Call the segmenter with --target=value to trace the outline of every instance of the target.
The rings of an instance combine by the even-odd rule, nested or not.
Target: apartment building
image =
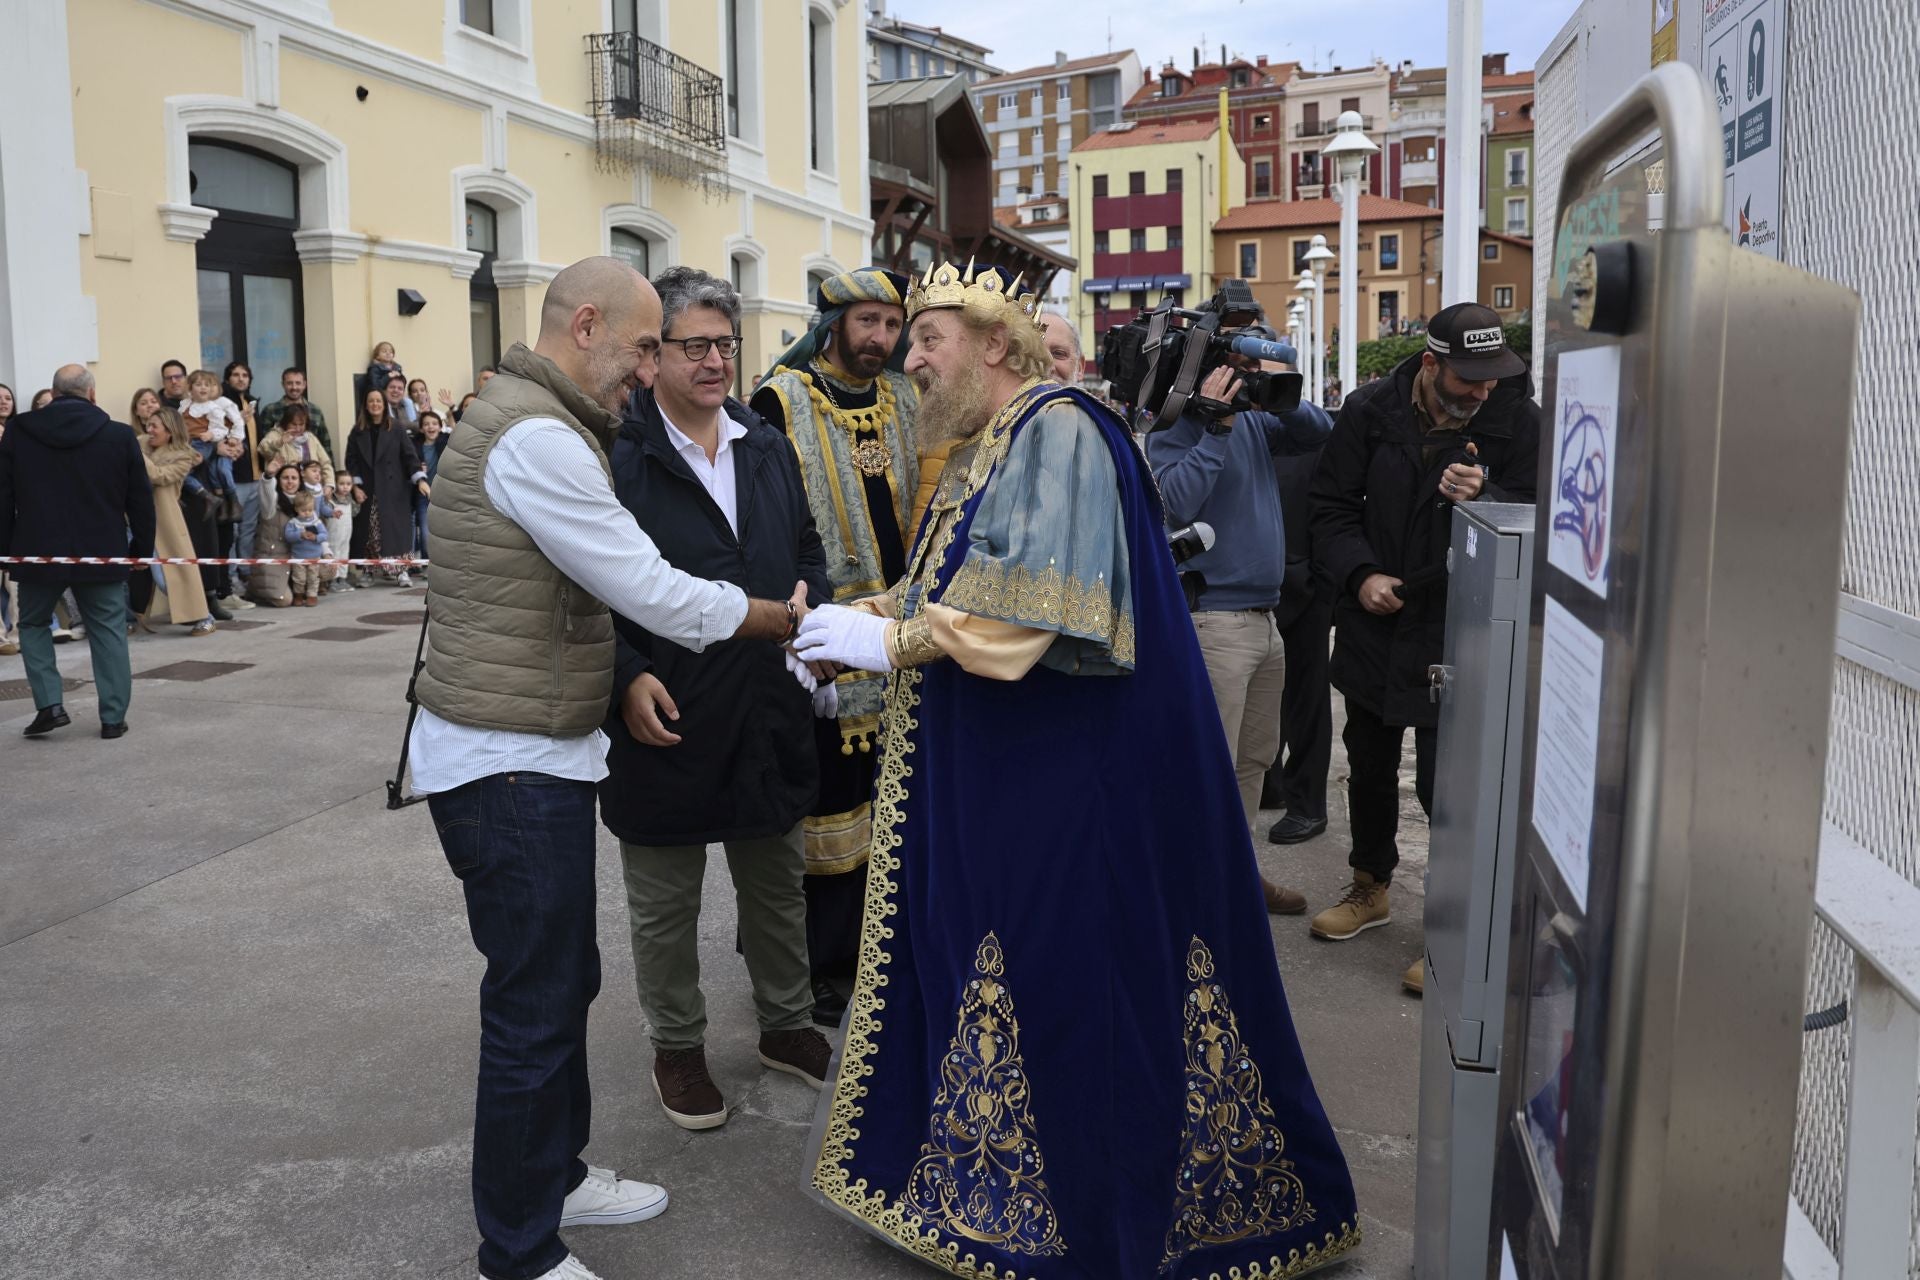
[[[1506,234],[1531,238],[1533,233],[1533,210],[1534,94],[1530,91],[1523,94],[1509,94],[1487,100],[1493,123],[1486,137],[1485,191],[1484,204],[1487,227]]]
[[[1056,53],[1053,63],[1027,68],[981,81],[972,88],[974,103],[994,150],[994,205],[1007,208],[1036,195],[1065,194],[1069,153],[1095,133],[1122,120],[1122,107],[1137,92],[1144,78],[1139,59],[1131,49],[1071,60],[1064,52]]]
[[[306,366],[314,398],[336,423],[351,419],[351,382],[377,340],[393,341],[407,370],[457,389],[512,342],[533,340],[545,285],[567,262],[602,252],[624,257],[649,274],[681,262],[732,275],[746,297],[742,370],[758,370],[811,312],[809,277],[861,265],[868,259],[864,9],[766,0],[537,0],[492,0],[395,4],[382,0],[10,0],[0,6],[0,45],[11,53],[10,94],[29,108],[0,114],[0,381],[33,389],[69,360],[93,365],[105,404],[121,406],[172,357],[219,370],[229,358],[248,360],[268,393],[286,365]]]
[[[1245,183],[1249,201],[1289,197],[1287,134],[1284,107],[1287,83],[1299,69],[1295,62],[1270,63],[1268,57],[1226,59],[1216,63],[1199,63],[1197,49],[1193,67],[1182,71],[1170,61],[1156,75],[1149,69],[1144,83],[1123,108],[1124,117],[1144,124],[1218,119],[1220,90],[1227,90],[1230,131],[1246,165]]]
[[[1339,116],[1346,111],[1359,112],[1368,135],[1378,142],[1380,129],[1388,120],[1393,75],[1385,63],[1377,59],[1368,68],[1338,69],[1328,72],[1297,71],[1286,86],[1285,107],[1287,126],[1285,179],[1291,200],[1313,200],[1331,196],[1330,185],[1339,179],[1320,153],[1335,131]],[[1383,157],[1377,154],[1370,163],[1363,190],[1377,196],[1383,192]]]
[[[1245,204],[1245,163],[1229,141],[1223,174],[1218,120],[1149,124],[1128,122],[1094,135],[1074,148],[1071,158],[1072,247],[1081,280],[1071,313],[1089,358],[1097,358],[1100,337],[1141,310],[1169,299],[1191,301],[1208,290],[1214,274],[1214,238],[1207,233],[1219,208],[1219,186],[1224,175],[1230,205]]]
[[[988,61],[991,49],[952,34],[941,27],[912,23],[887,13],[886,0],[867,0],[868,80],[877,82],[960,75],[970,84],[1002,73]]]

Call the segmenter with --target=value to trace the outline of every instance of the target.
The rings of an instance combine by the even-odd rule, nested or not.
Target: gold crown
[[[923,276],[913,281],[906,300],[906,311],[909,322],[922,311],[941,308],[962,308],[986,320],[1003,321],[1019,316],[1040,327],[1040,301],[1034,292],[1019,293],[1022,274],[1007,282],[998,268],[990,267],[977,271],[971,258],[964,272],[949,263],[930,265]]]

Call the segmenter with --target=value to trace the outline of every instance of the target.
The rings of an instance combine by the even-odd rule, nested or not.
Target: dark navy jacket
[[[600,784],[601,816],[609,830],[628,843],[651,845],[695,844],[779,834],[794,826],[813,806],[819,786],[810,697],[785,667],[781,647],[764,640],[725,639],[697,653],[658,637],[616,614],[616,680],[608,720],[610,776]],[[651,394],[636,394],[610,454],[616,494],[671,565],[697,577],[734,583],[756,598],[784,600],[804,578],[814,605],[831,602],[832,592],[799,468],[786,436],[731,398],[724,410],[748,432],[732,444],[739,534],[733,532],[720,508],[672,445]],[[660,680],[682,717],[666,726],[683,740],[666,749],[641,745],[630,735],[620,714],[620,699],[642,671]]]
[[[0,554],[60,556],[141,557],[153,554],[156,516],[153,495],[137,433],[88,400],[61,395],[44,408],[13,417],[0,440]],[[7,572],[22,582],[124,582],[130,574],[126,566],[13,565]]]

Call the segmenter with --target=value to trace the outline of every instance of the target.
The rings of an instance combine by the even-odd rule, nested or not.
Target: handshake
[[[782,646],[785,665],[798,684],[812,694],[814,714],[819,718],[834,718],[839,712],[834,679],[844,669],[887,671],[893,666],[886,641],[890,620],[860,608],[828,604],[810,610],[806,583],[801,581],[788,601],[749,600],[749,613],[735,638],[772,638]],[[660,680],[650,672],[643,672],[629,685],[621,701],[622,718],[637,741],[648,746],[671,747],[682,740],[666,726],[680,717],[677,706]]]

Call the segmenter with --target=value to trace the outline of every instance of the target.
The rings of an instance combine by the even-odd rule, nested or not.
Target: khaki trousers
[[[1208,611],[1193,614],[1194,624],[1233,762],[1246,821],[1250,831],[1258,815],[1262,779],[1277,757],[1281,740],[1280,711],[1285,685],[1284,645],[1270,612]]]
[[[702,1046],[707,1025],[705,999],[699,985],[698,923],[707,858],[706,845],[642,846],[620,842],[627,893],[632,952],[639,999],[656,1049],[675,1050]],[[798,823],[784,835],[723,843],[736,896],[740,943],[752,984],[758,1021],[762,1032],[810,1027],[813,1003],[806,937],[803,833]]]

